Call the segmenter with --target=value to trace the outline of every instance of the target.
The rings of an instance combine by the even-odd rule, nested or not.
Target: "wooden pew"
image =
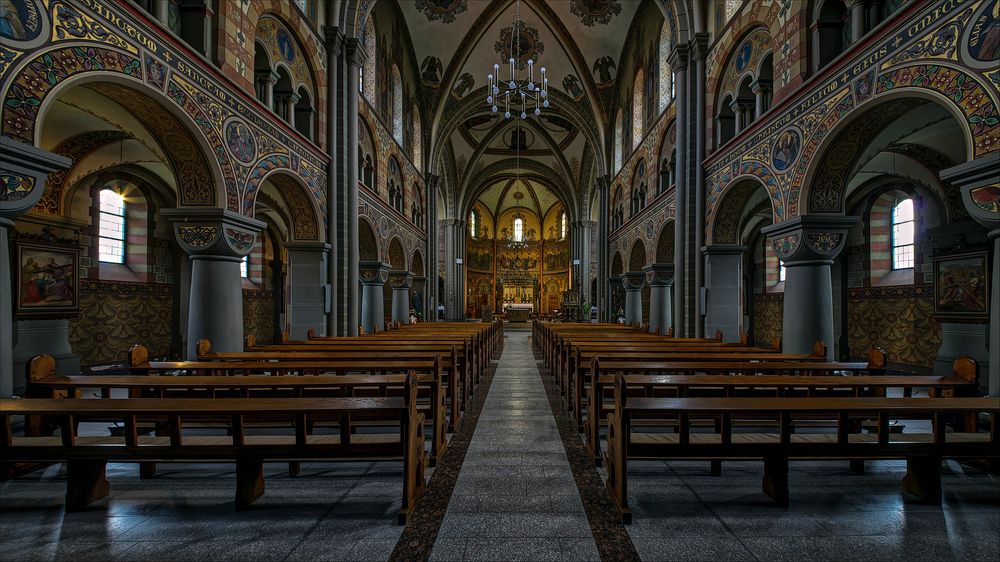
[[[253,398],[105,399],[83,400],[42,399],[0,400],[0,411],[4,426],[0,438],[0,462],[67,462],[66,510],[78,510],[108,495],[109,487],[105,471],[107,462],[190,461],[236,462],[236,509],[245,509],[264,493],[263,462],[271,461],[383,459],[390,460],[402,459],[404,476],[403,496],[397,520],[404,525],[424,490],[425,457],[422,415],[417,412],[417,381],[414,375],[404,381],[404,397],[344,398]],[[363,439],[358,436],[350,443],[342,443],[337,435],[310,435],[308,421],[312,416],[329,417],[368,413],[397,415],[400,423],[398,438],[388,439],[379,436]],[[14,437],[11,428],[12,416],[43,415],[59,418],[61,425],[61,437]],[[124,435],[120,437],[86,437],[75,434],[76,422],[93,416],[117,418],[124,423]],[[211,416],[231,421],[232,436],[209,437],[184,435],[183,424],[188,417],[204,418]],[[289,435],[247,436],[246,424],[258,416],[285,416],[295,429]],[[137,427],[140,419],[158,417],[169,427],[169,436],[140,437]]]
[[[268,346],[257,346],[253,337],[247,336],[247,348],[255,351],[233,352],[212,352],[210,340],[199,340],[196,348],[199,361],[239,362],[244,361],[277,362],[294,361],[323,362],[368,361],[372,360],[389,361],[398,359],[402,355],[407,359],[420,360],[430,360],[440,358],[443,375],[444,392],[449,409],[448,415],[448,430],[453,432],[461,416],[462,405],[460,385],[463,379],[457,346],[431,346],[427,349],[406,349],[404,355],[399,348],[388,350],[329,349],[324,346],[309,346],[305,348],[288,345]],[[142,365],[148,363],[148,354],[143,346],[134,346],[130,353],[130,365]]]
[[[162,374],[168,372],[190,376],[244,376],[267,375],[271,378],[281,376],[307,376],[311,379],[323,374],[341,377],[351,374],[362,374],[374,377],[392,375],[402,376],[408,373],[427,374],[435,381],[436,394],[431,397],[430,404],[434,438],[435,462],[444,445],[446,428],[444,423],[446,407],[441,389],[445,388],[441,358],[437,354],[431,359],[392,359],[360,358],[312,361],[207,361],[143,362],[142,349],[133,348],[130,354],[130,370],[132,374],[141,376]]]
[[[584,429],[586,445],[596,464],[600,465],[601,455],[600,425],[614,409],[614,402],[608,403],[604,399],[613,387],[618,375],[622,374],[629,387],[645,397],[652,397],[655,392],[672,394],[678,397],[687,397],[693,389],[698,395],[707,394],[731,398],[743,396],[758,397],[765,392],[775,397],[786,397],[798,394],[808,397],[830,394],[885,397],[886,390],[892,388],[903,389],[908,397],[912,388],[928,388],[962,393],[974,390],[975,384],[963,378],[920,375],[889,376],[860,374],[853,376],[819,375],[810,376],[792,375],[660,375],[614,373],[607,374],[599,368],[601,375],[593,378],[588,392],[587,417]],[[713,464],[713,474],[720,471],[719,465]],[[856,463],[853,468],[857,473],[862,467]],[[859,374],[868,372],[858,369]]]
[[[608,417],[609,431],[608,448],[605,458],[608,473],[607,486],[624,523],[631,523],[631,513],[628,501],[628,460],[633,459],[736,459],[764,461],[763,491],[782,507],[789,504],[788,459],[906,459],[908,469],[901,486],[906,500],[939,505],[941,498],[940,466],[942,458],[999,458],[1000,451],[1000,398],[887,398],[865,397],[835,398],[630,398],[625,375],[618,375],[615,384],[615,409]],[[947,432],[941,417],[952,414],[978,414],[985,411],[992,417],[989,433]],[[793,421],[800,415],[815,416],[820,414],[837,419],[836,432],[831,434],[792,434]],[[679,418],[678,434],[633,432],[632,421],[634,416]],[[930,434],[890,433],[889,420],[908,415],[930,416],[933,421],[933,430]],[[734,433],[733,420],[737,415],[776,419],[780,427],[778,433]],[[850,433],[851,419],[857,416],[878,419],[877,435]],[[690,421],[700,418],[721,419],[719,430],[711,433],[691,432]]]
[[[293,397],[357,397],[359,390],[374,389],[384,396],[403,390],[407,375],[329,375],[299,376],[295,375],[247,376],[220,375],[150,376],[152,369],[135,368],[145,374],[125,376],[79,375],[55,375],[55,362],[50,355],[38,355],[29,362],[27,388],[30,396],[36,398],[79,397],[81,389],[91,388],[100,390],[102,398],[111,398],[111,389],[126,389],[131,398],[234,397],[250,398]],[[420,373],[409,371],[414,376],[422,395],[427,397],[424,419],[430,422],[431,430],[430,464],[434,466],[447,447],[444,395],[439,373],[434,372]],[[358,418],[345,417],[335,420],[340,426],[342,442],[348,442]],[[30,416],[33,436],[44,434],[37,416]],[[143,468],[143,477],[151,477],[155,471],[155,466],[147,464]],[[297,467],[292,466],[289,471],[294,475]]]
[[[417,343],[405,342],[383,342],[373,340],[371,344],[359,345],[355,341],[331,340],[313,340],[307,343],[291,343],[276,345],[250,345],[247,352],[265,354],[275,352],[283,353],[302,352],[312,360],[312,353],[326,358],[332,354],[336,355],[335,360],[343,360],[347,358],[375,358],[379,359],[409,357],[413,354],[432,353],[451,358],[443,361],[443,368],[447,368],[450,362],[451,370],[448,374],[446,391],[450,408],[449,419],[449,431],[454,431],[475,385],[478,370],[468,340],[457,345],[453,342],[421,342]],[[206,352],[199,355],[206,360],[215,360],[219,356],[211,356]],[[459,376],[449,376],[457,371]]]

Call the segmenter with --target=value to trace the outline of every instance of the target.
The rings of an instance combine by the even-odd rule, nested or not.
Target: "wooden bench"
[[[940,465],[942,458],[1000,458],[1000,398],[879,398],[875,397],[825,398],[631,398],[624,375],[617,375],[614,392],[615,410],[608,416],[607,485],[624,523],[632,522],[628,499],[628,461],[632,459],[735,459],[764,461],[763,491],[780,506],[788,506],[788,459],[907,459],[907,472],[902,484],[904,497],[909,500],[939,505],[941,497]],[[991,430],[987,433],[948,433],[941,417],[954,414],[978,414],[982,412],[991,415]],[[792,425],[797,416],[827,415],[837,420],[836,432],[829,434],[793,434]],[[633,432],[632,420],[634,416],[679,418],[679,433]],[[890,419],[909,415],[930,416],[934,423],[932,433],[892,433],[889,428]],[[737,415],[776,419],[780,429],[775,433],[735,433],[732,421]],[[850,434],[851,419],[856,416],[878,419],[877,434]],[[699,418],[720,419],[719,431],[708,433],[691,432],[691,421]]]
[[[397,521],[404,525],[424,489],[425,457],[422,415],[416,411],[417,383],[415,376],[408,376],[404,383],[404,397],[342,398],[254,398],[102,399],[86,400],[40,399],[0,400],[0,413],[3,417],[4,430],[0,435],[0,462],[67,462],[66,510],[79,510],[109,493],[106,469],[107,462],[182,461],[236,462],[236,509],[244,509],[264,493],[263,462],[268,461],[322,461],[368,459],[402,460],[404,477],[402,502]],[[366,413],[396,414],[400,425],[398,436],[357,436],[349,443],[341,442],[339,435],[311,435],[307,421],[314,416],[328,417]],[[56,437],[25,437],[12,435],[11,417],[22,415],[52,416],[61,420],[61,435]],[[119,418],[126,428],[122,437],[89,437],[76,435],[76,422],[93,416]],[[232,436],[185,436],[182,423],[189,415],[201,419],[212,416],[232,422]],[[258,416],[286,416],[293,429],[290,435],[247,435],[246,423]],[[161,418],[169,429],[169,436],[139,436],[138,419]]]
[[[128,375],[55,375],[55,362],[50,355],[38,355],[28,363],[27,396],[34,398],[80,397],[82,389],[98,389],[102,398],[111,398],[111,389],[125,389],[132,398],[238,397],[247,398],[308,397],[357,397],[366,391],[385,396],[403,393],[406,375],[318,375],[312,376],[278,375],[266,376],[200,375],[170,376]],[[417,374],[411,371],[418,385],[418,398],[425,397],[426,403],[418,406],[431,427],[430,465],[434,466],[447,446],[442,384],[436,373]],[[342,416],[334,420],[339,426],[342,442],[348,443],[360,417]],[[40,416],[29,416],[26,420],[26,433],[32,435],[45,434]],[[147,463],[143,468],[143,477],[153,476],[156,467]],[[297,474],[297,465],[289,468],[292,475]]]
[[[963,378],[919,375],[892,376],[876,375],[835,376],[825,375],[809,376],[787,375],[662,375],[624,374],[632,396],[652,397],[656,394],[682,397],[710,395],[734,398],[743,396],[756,397],[766,394],[776,397],[809,397],[829,395],[885,397],[888,388],[903,389],[906,396],[910,396],[912,388],[928,388],[961,393],[968,396],[977,389],[975,382]],[[598,466],[601,461],[600,426],[614,410],[614,402],[605,400],[613,389],[617,374],[603,374],[592,378],[587,403],[587,417],[584,429],[587,448]],[[712,471],[717,474],[721,470],[718,464],[713,464]],[[855,464],[853,470],[858,473],[863,465]]]

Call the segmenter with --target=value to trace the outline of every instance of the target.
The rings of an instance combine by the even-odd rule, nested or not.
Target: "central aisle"
[[[505,347],[433,549],[432,560],[512,560],[516,559],[569,560],[600,560],[584,508],[528,341],[529,332],[509,331]]]

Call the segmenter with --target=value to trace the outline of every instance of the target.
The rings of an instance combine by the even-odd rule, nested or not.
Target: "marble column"
[[[378,261],[364,261],[359,264],[360,278],[363,292],[362,299],[361,325],[368,334],[383,330],[384,314],[384,286],[389,274],[389,264]]]
[[[573,290],[580,295],[580,312],[578,320],[586,320],[589,316],[589,306],[594,303],[589,302],[590,283],[591,241],[591,234],[593,225],[592,221],[574,221],[570,227],[570,241],[572,249],[571,266]],[[587,305],[586,310],[582,308],[585,301]]]
[[[785,222],[763,228],[762,232],[767,235],[778,258],[783,261],[786,268],[783,311],[783,352],[800,354],[811,352],[814,342],[821,339],[828,347],[827,360],[833,360],[835,350],[831,269],[834,260],[844,246],[849,228],[858,222],[858,217],[834,215],[804,215]]]
[[[154,13],[155,17],[159,22],[165,26],[169,26],[169,7],[170,3],[169,0],[158,0],[155,2]]]
[[[709,337],[721,329],[725,342],[738,342],[743,329],[742,324],[742,313],[740,305],[742,273],[742,257],[747,247],[738,245],[713,245],[704,248],[706,277],[705,282],[706,291],[705,324],[702,337]]]
[[[940,172],[941,179],[961,189],[963,205],[975,221],[987,229],[991,255],[987,263],[990,283],[988,300],[989,304],[988,323],[986,327],[986,346],[988,350],[988,365],[980,365],[980,376],[981,386],[986,386],[990,397],[1000,397],[1000,276],[997,272],[1000,267],[1000,209],[996,200],[1000,193],[1000,170],[998,166],[996,154],[991,154]],[[943,341],[938,357],[951,355],[946,345],[951,342]],[[943,329],[943,339],[948,337]],[[966,345],[973,343],[966,341]]]
[[[852,25],[851,34],[851,44],[855,44],[863,38],[866,33],[866,14],[865,5],[867,0],[847,0],[846,5],[851,15],[851,21]]]
[[[649,333],[666,335],[673,322],[672,315],[672,290],[674,274],[674,267],[672,263],[654,263],[644,268],[650,287]]]
[[[327,275],[328,285],[326,289],[327,328],[326,333],[331,336],[344,335],[345,322],[337,320],[347,317],[338,299],[340,285],[339,266],[340,245],[338,243],[338,212],[342,203],[338,196],[339,162],[338,151],[341,146],[340,131],[336,124],[340,91],[336,86],[339,82],[339,74],[344,66],[341,59],[344,36],[334,25],[326,25],[324,29],[324,40],[327,56],[327,91],[326,108],[327,124],[326,137],[328,157],[326,195],[327,193],[326,239],[330,246],[330,250],[327,261]],[[336,19],[334,15],[327,13],[328,21]]]
[[[0,204],[0,270],[4,270],[0,277],[0,398],[9,398],[14,394],[14,300],[11,274],[18,269],[11,254],[11,241],[16,219],[30,210],[42,197],[48,174],[54,171],[67,169],[73,161],[65,157],[42,150],[31,145],[17,142],[8,137],[0,137]],[[70,352],[56,368],[61,372],[67,372],[74,366],[79,368],[79,361]],[[40,347],[38,353],[52,353]],[[38,344],[46,344],[44,337]],[[68,339],[63,347],[69,348]]]
[[[266,76],[266,80],[264,86],[264,103],[276,113],[279,113],[277,105],[275,103],[274,87],[277,83],[279,76],[276,72],[270,71]]]
[[[424,299],[423,321],[436,321],[437,305],[441,297],[438,293],[438,241],[437,191],[440,176],[428,173],[425,177],[427,218],[425,222],[426,226],[427,240],[424,268],[424,274],[428,280],[423,291]]]
[[[631,271],[622,274],[622,282],[625,289],[625,323],[631,325],[638,325],[642,323],[643,318],[642,295],[642,289],[645,283],[646,275],[643,271]]]
[[[675,87],[676,95],[675,103],[676,109],[675,131],[678,162],[676,170],[675,212],[674,287],[674,299],[673,308],[675,335],[679,337],[688,337],[688,307],[693,300],[689,290],[687,263],[689,240],[688,208],[690,204],[688,194],[689,186],[688,163],[690,159],[689,126],[689,107],[691,97],[688,93],[688,65],[689,51],[686,45],[676,45],[670,56],[669,62],[676,75]]]
[[[689,245],[694,256],[693,264],[694,268],[693,282],[696,289],[704,286],[704,263],[701,250],[704,244],[705,222],[705,178],[703,162],[705,158],[705,131],[707,127],[705,114],[706,65],[709,47],[709,33],[697,33],[692,41],[691,55],[695,62],[694,91],[694,104],[695,134],[692,166],[694,170],[694,190],[692,223],[693,239]],[[695,297],[693,302],[695,335],[704,332],[704,311],[701,307],[701,299]]]
[[[241,351],[243,347],[243,307],[240,262],[253,248],[257,235],[265,226],[264,222],[218,208],[200,208],[161,209],[160,213],[172,223],[174,234],[181,248],[188,254],[191,264],[191,288],[189,306],[187,340],[187,357],[195,360],[197,341],[208,338],[214,351]]]
[[[345,39],[344,44],[345,63],[341,82],[342,86],[338,93],[342,104],[342,141],[339,152],[344,157],[339,199],[340,208],[338,220],[342,222],[338,251],[342,277],[337,284],[346,308],[344,335],[357,335],[359,305],[361,301],[357,281],[360,275],[360,264],[358,222],[359,195],[358,190],[358,145],[359,71],[367,56],[375,56],[366,52],[363,45],[356,39]]]
[[[464,296],[465,274],[464,266],[465,222],[460,220],[450,219],[444,221],[444,246],[445,250],[444,263],[445,287],[446,292],[445,301],[445,318],[449,321],[462,321],[465,317]]]
[[[751,85],[751,90],[755,95],[755,110],[754,115],[755,119],[759,119],[769,108],[769,94],[771,86],[770,81],[761,79],[753,82]]]
[[[319,335],[324,336],[328,335],[326,321],[326,300],[325,289],[327,282],[327,262],[331,245],[321,242],[295,242],[285,244],[288,254],[288,275],[289,301],[286,309],[291,339],[297,340],[306,339],[309,328],[314,328]]]
[[[738,100],[734,100],[730,103],[730,107],[734,115],[734,135],[738,135],[742,131],[745,126],[744,117],[742,113],[742,105]]]
[[[409,294],[414,281],[414,275],[407,271],[390,271],[388,277],[388,281],[392,290],[391,313],[391,319],[392,323],[399,322],[402,324],[409,324],[410,299]]]
[[[295,128],[296,110],[296,106],[301,98],[296,92],[291,92],[288,97],[286,115],[286,120],[290,127]]]

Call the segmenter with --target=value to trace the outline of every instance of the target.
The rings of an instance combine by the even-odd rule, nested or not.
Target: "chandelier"
[[[493,73],[488,74],[488,88],[486,101],[493,113],[497,113],[501,104],[504,109],[504,118],[509,119],[514,114],[519,114],[521,119],[526,119],[528,111],[533,107],[534,116],[540,115],[542,107],[549,108],[549,102],[547,98],[548,80],[545,67],[540,68],[539,83],[534,82],[534,59],[527,60],[527,76],[519,76],[518,70],[519,62],[514,58],[520,55],[520,32],[524,25],[519,16],[520,0],[516,0],[515,17],[512,29],[510,57],[507,63],[509,69],[503,73],[507,78],[501,78],[501,64],[493,64]]]

